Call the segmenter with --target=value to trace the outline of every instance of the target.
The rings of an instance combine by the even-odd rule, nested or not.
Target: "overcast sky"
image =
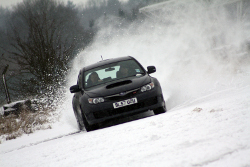
[[[0,0],[0,5],[4,7],[12,7],[10,6],[15,5],[19,2],[22,2],[24,0]],[[88,1],[86,0],[69,0],[71,1],[72,1],[76,4]],[[59,0],[62,1],[67,2],[68,0]]]
[[[21,2],[24,0],[0,0],[0,5],[4,7],[12,7],[10,6],[15,5],[19,2]],[[87,0],[69,0],[71,1],[75,2],[73,3],[75,4],[79,4],[89,1]],[[67,2],[68,0],[59,0],[62,1]],[[127,0],[118,0],[121,1],[129,1]]]

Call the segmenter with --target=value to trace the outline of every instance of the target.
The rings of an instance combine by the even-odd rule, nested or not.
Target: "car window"
[[[84,88],[89,88],[98,85],[106,84],[106,83],[121,79],[122,79],[133,76],[138,77],[143,76],[145,72],[137,62],[133,60],[125,60],[127,61],[122,61],[106,65],[102,66],[86,71],[85,70],[84,77]]]

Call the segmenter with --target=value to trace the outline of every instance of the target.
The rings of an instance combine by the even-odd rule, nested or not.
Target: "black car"
[[[152,110],[157,114],[166,112],[166,107],[159,81],[155,78],[150,76],[149,74],[154,73],[157,69],[153,66],[147,66],[147,72],[136,59],[130,56],[123,57],[105,60],[96,63],[85,67],[81,69],[78,76],[77,85],[71,86],[70,89],[71,93],[74,93],[73,100],[73,108],[78,124],[80,131],[84,128],[88,131],[96,129],[100,123],[117,118],[121,118]]]

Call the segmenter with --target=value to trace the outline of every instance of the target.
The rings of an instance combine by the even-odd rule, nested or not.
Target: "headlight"
[[[100,97],[98,98],[89,98],[88,101],[90,104],[96,104],[104,102],[104,98]]]
[[[149,91],[150,90],[154,88],[154,83],[152,82],[142,87],[141,88],[141,92]]]

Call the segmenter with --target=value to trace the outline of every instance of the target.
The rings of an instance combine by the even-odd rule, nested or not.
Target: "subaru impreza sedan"
[[[146,71],[140,63],[134,58],[130,56],[123,57],[105,60],[96,63],[82,68],[79,73],[77,81],[77,85],[70,86],[70,91],[74,94],[72,103],[77,122],[80,130],[86,129],[88,131],[98,129],[100,124],[106,121],[109,121],[113,119],[122,118],[145,112],[149,110],[153,110],[155,115],[166,112],[166,107],[159,81],[155,78],[150,76],[150,74],[156,72],[156,68],[153,66],[148,66]]]

